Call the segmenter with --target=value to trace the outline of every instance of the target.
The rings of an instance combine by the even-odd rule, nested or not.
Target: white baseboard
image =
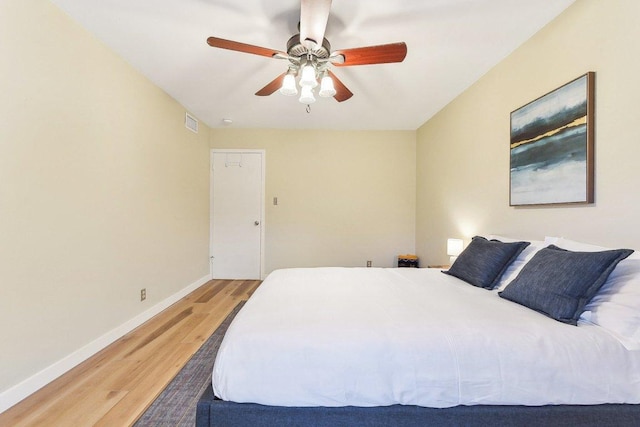
[[[10,388],[0,394],[0,414],[22,400],[73,368],[131,331],[210,280],[210,274],[203,277],[121,325],[39,372]]]

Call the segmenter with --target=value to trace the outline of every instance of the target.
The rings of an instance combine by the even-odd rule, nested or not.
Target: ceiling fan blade
[[[256,91],[255,95],[260,96],[268,96],[272,94],[281,88],[285,76],[286,76],[287,72],[280,75],[257,92]]]
[[[336,92],[334,97],[338,102],[342,102],[347,100],[351,98],[353,94],[335,75],[335,74],[328,70],[328,75],[332,78]]]
[[[338,57],[338,60],[331,62],[336,66],[346,66],[401,62],[405,59],[407,52],[407,45],[403,42],[389,44],[357,48],[340,50],[333,52],[331,57]],[[344,57],[344,61],[340,62],[340,56]]]
[[[313,50],[318,46],[322,46],[331,6],[332,0],[301,0],[300,33],[300,43],[308,49]]]
[[[285,53],[280,51],[257,46],[238,42],[214,37],[208,37],[207,42],[210,46],[225,49],[269,57],[284,55],[285,58],[289,56]]]

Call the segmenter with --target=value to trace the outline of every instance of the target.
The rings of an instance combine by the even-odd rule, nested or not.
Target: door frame
[[[213,279],[213,226],[213,208],[214,204],[213,189],[213,182],[214,178],[213,169],[213,157],[215,153],[253,154],[261,154],[261,196],[260,223],[261,227],[260,234],[260,278],[262,281],[265,277],[264,271],[265,247],[265,231],[266,227],[265,218],[265,182],[266,150],[262,149],[226,149],[216,148],[210,150],[210,164],[209,168],[210,176],[209,182],[210,202],[209,207],[210,211],[209,216],[209,256],[210,278]]]

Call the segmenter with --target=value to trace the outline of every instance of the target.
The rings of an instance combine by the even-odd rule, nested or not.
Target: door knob
[[[254,225],[256,226],[260,225],[260,222],[256,220],[255,222],[254,220]]]

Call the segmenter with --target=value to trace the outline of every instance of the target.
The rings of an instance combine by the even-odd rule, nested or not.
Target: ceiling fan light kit
[[[402,62],[407,55],[407,48],[404,42],[382,45],[332,51],[330,43],[324,36],[331,6],[331,0],[301,0],[301,9],[299,26],[300,32],[289,39],[287,43],[287,53],[284,52],[215,37],[208,37],[207,42],[210,46],[279,59],[288,60],[288,71],[277,77],[255,94],[259,96],[267,96],[277,91],[286,96],[297,96],[296,78],[299,78],[300,94],[299,102],[309,105],[316,101],[313,91],[318,85],[318,79],[321,80],[318,95],[322,97],[332,97],[340,103],[349,99],[354,95],[330,70],[331,64],[338,67],[347,66]],[[321,44],[316,41],[322,40]]]

